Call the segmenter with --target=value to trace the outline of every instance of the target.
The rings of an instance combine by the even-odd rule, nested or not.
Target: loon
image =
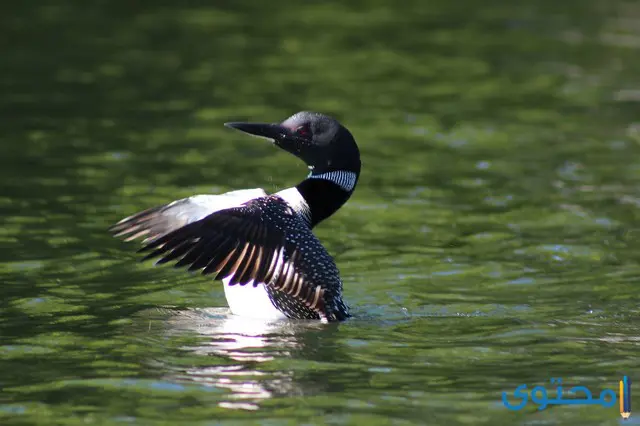
[[[312,232],[314,227],[337,211],[352,195],[359,178],[361,165],[359,149],[352,134],[334,118],[315,112],[298,112],[279,124],[235,122],[225,123],[227,127],[270,140],[277,146],[303,160],[310,170],[309,175],[297,185],[269,195],[262,189],[237,190],[217,195],[196,195],[145,210],[124,219],[109,228],[114,235],[128,241],[143,237],[141,252],[147,253],[143,260],[158,258],[156,265],[176,260],[175,267],[188,267],[189,271],[201,270],[204,275],[213,274],[216,280],[222,280],[226,299],[232,314],[260,319],[316,319],[324,323],[344,320],[350,316],[342,297],[342,282],[334,260]]]

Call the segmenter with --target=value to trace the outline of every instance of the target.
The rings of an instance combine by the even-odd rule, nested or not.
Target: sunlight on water
[[[432,424],[436,425],[527,424],[621,424],[618,407],[553,406],[540,410],[532,403],[517,412],[506,409],[500,396],[524,383],[531,389],[561,377],[566,387],[613,388],[624,375],[637,379],[639,246],[640,122],[638,115],[640,8],[631,1],[481,2],[462,0],[387,4],[377,1],[300,3],[212,2],[166,5],[144,2],[10,4],[0,18],[6,43],[0,77],[3,110],[0,206],[3,210],[0,304],[1,424]],[[272,193],[297,183],[307,173],[306,166],[269,144],[228,131],[221,123],[240,120],[277,121],[299,110],[318,110],[335,116],[353,132],[362,151],[363,172],[352,200],[315,231],[337,262],[354,318],[342,324],[250,321],[229,315],[220,282],[139,261],[132,249],[109,237],[108,226],[131,213],[189,195],[261,187]],[[627,424],[639,423],[634,411]]]

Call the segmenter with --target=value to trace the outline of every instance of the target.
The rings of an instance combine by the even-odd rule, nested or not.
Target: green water
[[[640,382],[637,287],[640,274],[640,5],[616,0],[519,1],[491,0],[255,2],[234,0],[177,2],[117,1],[72,2],[64,1],[14,2],[0,12],[0,207],[3,218],[0,239],[0,424],[256,424],[611,425],[621,423],[617,407],[551,406],[539,412],[532,402],[519,412],[505,409],[500,396],[520,385],[545,386],[554,397],[551,377],[562,377],[564,386],[586,385],[596,396],[626,374]],[[142,209],[191,194],[260,187],[272,192],[294,184],[307,172],[304,165],[269,144],[222,127],[226,120],[278,121],[301,109],[333,114],[353,132],[361,148],[364,170],[354,198],[316,231],[340,267],[354,318],[340,325],[294,324],[265,325],[238,321],[227,314],[220,284],[176,270],[138,263],[134,247],[112,239],[105,230],[114,221]]]

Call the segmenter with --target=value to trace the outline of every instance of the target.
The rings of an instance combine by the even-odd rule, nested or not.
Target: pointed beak
[[[224,126],[236,129],[255,136],[269,139],[275,141],[283,139],[290,135],[290,130],[287,128],[278,124],[261,123],[228,122]]]

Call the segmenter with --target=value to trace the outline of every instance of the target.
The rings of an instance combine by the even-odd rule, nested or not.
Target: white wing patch
[[[251,189],[236,190],[216,195],[197,195],[189,197],[185,199],[175,201],[168,205],[168,207],[182,203],[187,202],[197,208],[199,218],[189,218],[193,221],[197,221],[210,214],[219,211],[230,208],[237,207],[246,202],[256,198],[268,195],[263,189],[259,188]]]
[[[232,191],[217,195],[197,195],[177,200],[166,205],[154,207],[135,214],[122,220],[110,228],[116,237],[121,237],[128,241],[141,237],[145,238],[143,242],[145,243],[204,218],[213,213],[223,210],[236,207],[255,198],[263,197],[267,195],[262,188]]]

